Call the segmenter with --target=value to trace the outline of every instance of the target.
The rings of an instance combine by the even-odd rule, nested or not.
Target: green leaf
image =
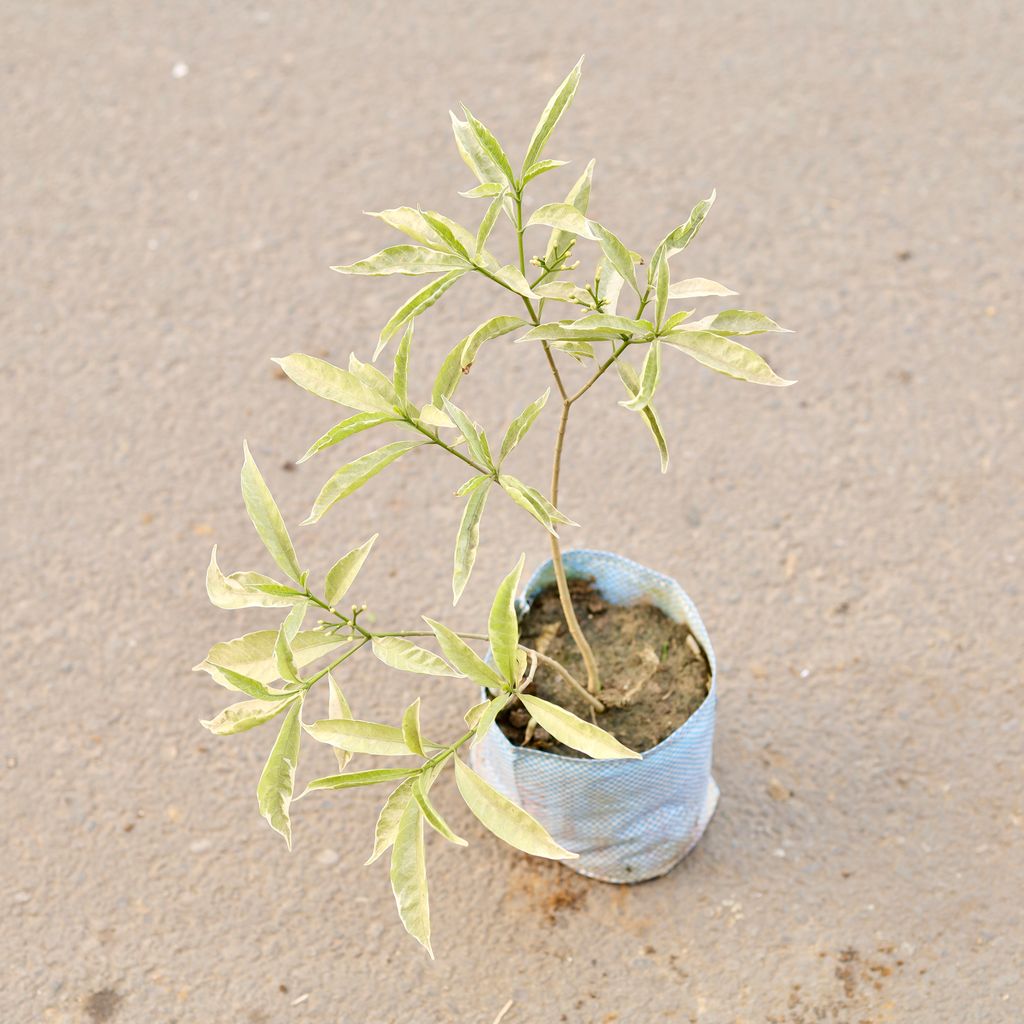
[[[481,710],[479,714],[474,716],[474,721],[469,723],[474,730],[475,735],[472,741],[473,746],[479,743],[486,735],[495,721],[497,716],[512,699],[512,694],[504,692],[484,704],[479,706]]]
[[[650,345],[646,354],[640,373],[640,388],[632,398],[618,403],[633,411],[640,411],[651,403],[660,377],[661,367],[661,340],[655,339]]]
[[[329,692],[328,713],[328,719],[352,719],[353,717],[349,704],[340,688],[330,672],[328,675]],[[331,747],[338,763],[340,771],[344,772],[354,753],[338,747]]]
[[[453,604],[457,604],[469,580],[478,552],[481,521],[485,505],[490,489],[490,477],[482,475],[469,482],[473,487],[469,494],[460,523],[454,553],[453,584]]]
[[[426,755],[421,734],[420,719],[420,700],[418,696],[404,712],[401,729],[405,743],[412,752],[422,757]]]
[[[565,166],[569,162],[560,160],[544,160],[533,164],[525,170],[523,177],[523,184],[524,186],[537,177],[552,170]]]
[[[442,241],[424,217],[421,211],[408,207],[401,207],[377,212],[368,212],[368,215],[383,221],[393,228],[405,234],[426,246],[435,250],[443,252],[445,247]]]
[[[310,602],[307,600],[295,604],[284,620],[281,627],[287,638],[290,647],[294,639],[298,634],[304,621],[309,608]],[[292,654],[292,659],[294,664],[294,654]]]
[[[277,671],[284,681],[295,686],[302,686],[302,681],[299,676],[290,641],[284,624],[281,625],[275,644],[275,656]]]
[[[461,485],[453,494],[457,497],[461,497],[470,494],[479,487],[486,481],[490,481],[493,479],[490,474],[482,473],[472,477]]]
[[[374,356],[375,359],[383,350],[391,338],[410,321],[431,307],[467,270],[452,270],[431,282],[416,293],[400,307],[383,328]]]
[[[479,254],[484,251],[488,240],[505,203],[505,196],[503,192],[494,198],[488,208],[480,224],[475,240],[474,254]]]
[[[600,307],[603,312],[609,314],[615,314],[621,290],[625,282],[605,256],[598,265],[595,275],[594,290]]]
[[[451,428],[454,426],[449,418],[442,410],[431,404],[427,404],[422,407],[416,417],[421,424],[429,427],[442,428]]]
[[[278,630],[260,630],[213,646],[204,660],[195,667],[193,671],[205,671],[221,685],[231,690],[237,689],[224,674],[223,669],[228,668],[267,685],[279,678],[274,651],[278,634]],[[347,638],[339,638],[314,629],[296,634],[292,644],[296,665],[304,667],[343,645],[352,642]]]
[[[634,290],[639,296],[640,292],[635,273],[632,254],[616,235],[596,222],[589,222],[592,226],[592,230],[609,262],[616,271]]]
[[[574,184],[567,195],[564,204],[573,207],[581,214],[586,215],[589,206],[592,184],[593,170],[596,163],[591,159],[580,177]],[[556,227],[551,233],[545,253],[545,261],[549,263],[554,259],[556,255],[562,253],[567,245],[572,241],[571,233],[567,233]]]
[[[463,105],[462,108],[470,128],[483,151],[498,168],[510,186],[515,187],[515,178],[507,157],[496,137]]]
[[[473,330],[464,340],[462,344],[461,361],[461,371],[465,374],[473,363],[480,349],[484,343],[528,325],[527,321],[517,316],[501,315],[490,319]]]
[[[583,56],[577,63],[549,100],[532,135],[523,164],[524,169],[528,168],[537,161],[557,123],[571,103],[580,80]]]
[[[656,325],[660,329],[665,319],[669,295],[670,277],[668,261],[663,252],[659,260],[659,264],[655,271],[656,275],[656,314],[655,319]]]
[[[394,410],[399,405],[398,395],[391,380],[379,369],[371,364],[362,362],[354,353],[350,352],[348,370],[385,401]]]
[[[631,339],[648,336],[654,332],[654,324],[644,319],[633,319],[606,313],[591,313],[568,323],[569,329],[597,337],[617,338],[624,335]]]
[[[491,832],[510,845],[527,853],[551,859],[575,859],[578,855],[564,849],[555,842],[541,824],[529,814],[494,789],[456,756],[455,761],[455,776],[458,789],[475,817]]]
[[[302,525],[307,525],[318,521],[329,508],[361,487],[390,464],[408,451],[427,442],[423,441],[397,441],[384,446],[355,460],[336,471],[323,487],[314,504],[312,511]]]
[[[405,810],[413,800],[414,778],[409,778],[400,784],[388,797],[381,809],[376,826],[374,848],[365,865],[371,864],[390,848],[393,843]]]
[[[507,428],[500,449],[499,462],[505,459],[524,437],[544,407],[550,394],[550,387],[541,396],[529,405],[517,416],[513,419]]]
[[[700,363],[724,375],[754,383],[771,386],[788,386],[796,382],[778,377],[764,359],[754,351],[722,335],[705,332],[680,331],[664,336],[664,343],[679,349]]]
[[[325,598],[327,603],[331,608],[335,608],[354,582],[379,534],[375,534],[359,547],[348,552],[334,564],[327,575],[325,583]]]
[[[518,268],[510,264],[493,271],[491,275],[500,283],[513,292],[528,299],[535,299],[540,298],[530,287],[526,279]]]
[[[355,753],[385,756],[405,756],[413,753],[406,744],[401,729],[382,724],[351,719],[321,720],[305,726],[306,731],[318,741]]]
[[[459,195],[466,198],[488,198],[504,194],[506,190],[504,185],[498,182],[485,182],[467,191],[459,192]]]
[[[443,652],[449,663],[464,676],[473,680],[484,687],[501,690],[506,686],[504,679],[455,633],[442,624],[424,616],[424,620],[434,633]]]
[[[471,238],[467,229],[453,221],[433,211],[421,211],[421,214],[447,249],[460,257],[460,266],[471,264],[471,247],[464,244],[463,239]]]
[[[708,279],[700,278],[692,278],[672,283],[669,289],[669,299],[683,299],[699,297],[720,296],[730,296],[738,293],[718,283]]]
[[[666,334],[671,332],[686,321],[691,315],[695,311],[691,309],[678,312],[667,319],[661,326],[659,330],[659,334]]]
[[[474,458],[488,468],[493,468],[490,451],[483,431],[477,423],[445,397],[442,401],[444,410],[463,435],[465,439],[470,452]]]
[[[414,322],[411,322],[405,332],[395,355],[393,375],[393,384],[398,401],[398,405],[403,409],[407,409],[409,405],[408,380],[409,361],[414,327]]]
[[[747,310],[729,309],[686,325],[684,330],[707,331],[728,336],[746,336],[769,332],[782,333],[793,333],[788,329],[783,328],[763,313]]]
[[[586,306],[591,302],[590,296],[586,291],[570,281],[552,281],[546,284],[535,285],[533,290],[545,300],[557,301]]]
[[[399,245],[386,248],[365,259],[350,265],[332,266],[331,270],[344,274],[354,275],[383,276],[396,274],[415,275],[442,273],[467,266],[467,261],[458,255],[438,251],[432,248],[404,245]]]
[[[288,377],[305,390],[319,397],[362,412],[381,413],[393,417],[394,411],[389,403],[352,373],[319,359],[299,353],[272,360],[278,364]]]
[[[303,598],[294,596],[267,593],[262,587],[274,585],[281,586],[270,578],[257,572],[240,572],[225,576],[220,569],[216,559],[217,548],[215,544],[212,550],[206,577],[206,586],[209,599],[216,607],[228,610],[232,610],[249,607],[290,607]]]
[[[263,543],[277,564],[291,579],[298,581],[302,575],[292,543],[280,512],[250,453],[247,443],[243,442],[244,460],[241,476],[241,484],[243,499],[250,518]]]
[[[496,667],[510,684],[516,683],[515,659],[519,638],[519,626],[515,608],[515,599],[525,559],[523,553],[512,571],[504,578],[497,591],[489,614],[488,631],[492,655]]]
[[[380,413],[358,413],[337,424],[315,442],[297,462],[301,464],[319,452],[361,432],[384,423],[396,421],[399,417]]]
[[[202,720],[201,724],[212,733],[216,735],[231,735],[243,732],[263,724],[278,715],[298,695],[289,692],[284,700],[276,698],[270,699],[254,699],[234,704],[224,709],[211,720]]]
[[[403,637],[391,636],[378,636],[373,638],[372,645],[373,652],[379,660],[390,667],[403,671],[434,676],[457,676],[458,674],[439,656]]]
[[[419,806],[425,820],[441,835],[447,840],[456,845],[465,847],[469,844],[451,829],[433,805],[428,796],[426,782],[422,775],[416,779],[413,789],[414,799]]]
[[[224,666],[214,665],[220,675],[226,679],[234,690],[244,693],[255,700],[271,702],[288,698],[294,696],[294,692],[273,689],[264,683]]]
[[[499,484],[514,501],[527,511],[553,535],[557,536],[556,523],[564,523],[574,526],[578,525],[560,512],[536,490],[526,485],[511,475],[502,473],[499,478]]]
[[[294,788],[295,772],[299,755],[301,735],[300,713],[302,704],[300,699],[292,703],[262,772],[257,788],[258,805],[261,814],[275,831],[279,832],[285,839],[289,849],[291,848],[291,827],[289,810]]]
[[[408,777],[410,773],[408,769],[384,768],[333,775],[312,780],[307,786],[302,796],[312,792],[327,790],[336,790],[366,786]]]
[[[432,389],[432,404],[440,410],[444,398],[451,398],[462,378],[462,353],[466,339],[461,339],[446,356],[435,379]]]
[[[520,693],[519,697],[533,718],[558,741],[598,759],[641,759],[642,755],[627,748],[613,736],[599,727],[584,720],[555,704],[529,694]]]
[[[499,183],[504,187],[508,180],[502,170],[486,151],[467,121],[459,120],[454,113],[450,112],[453,132],[460,155],[465,163],[481,183]]]
[[[594,222],[590,221],[575,205],[567,202],[546,204],[538,208],[528,219],[526,226],[544,225],[552,227],[561,232],[572,234],[594,241],[599,241]]]
[[[667,471],[669,460],[669,453],[666,439],[659,419],[652,404],[648,404],[640,410],[641,415],[652,434],[659,449],[662,474]],[[635,397],[641,388],[639,378],[633,367],[618,359],[616,365],[620,378],[630,394]]]
[[[406,929],[427,951],[433,959],[430,941],[430,927],[422,815],[419,805],[411,801],[402,815],[394,841],[391,860],[390,878],[400,917]]]
[[[648,284],[649,287],[655,287],[656,283],[653,279],[656,275],[660,257],[670,258],[687,247],[697,234],[717,196],[714,190],[708,199],[700,201],[692,210],[687,222],[673,230],[658,246],[651,261]]]

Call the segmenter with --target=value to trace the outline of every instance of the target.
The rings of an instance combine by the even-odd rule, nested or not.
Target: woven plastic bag
[[[568,578],[592,578],[603,599],[612,604],[628,605],[646,601],[663,610],[670,618],[687,624],[707,656],[712,675],[708,695],[695,713],[664,741],[643,753],[643,760],[597,760],[576,758],[511,744],[496,724],[471,752],[472,766],[497,789],[539,820],[559,844],[580,856],[564,863],[582,875],[614,883],[636,883],[665,874],[697,844],[718,804],[719,790],[710,774],[716,703],[716,661],[707,631],[691,599],[675,581],[616,554],[594,550],[575,550],[564,553],[563,562]],[[521,616],[540,591],[555,581],[550,559],[534,573],[517,605]]]

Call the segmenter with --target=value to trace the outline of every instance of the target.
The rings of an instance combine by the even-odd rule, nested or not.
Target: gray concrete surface
[[[1008,3],[224,4],[14,3],[0,9],[2,48],[3,529],[6,576],[0,1021],[490,1024],[510,999],[504,1023],[677,1021],[722,1024],[1021,1022],[1022,955],[1021,474],[1021,118],[1020,7]],[[327,266],[375,250],[392,236],[359,212],[408,201],[476,216],[455,191],[470,184],[449,142],[446,109],[464,99],[517,151],[551,89],[582,51],[588,55],[583,87],[549,155],[598,159],[593,213],[645,250],[715,185],[721,198],[684,268],[725,282],[799,332],[764,345],[779,371],[801,383],[785,393],[746,387],[672,359],[660,404],[674,451],[670,476],[661,479],[649,440],[610,387],[597,389],[571,427],[564,507],[584,524],[575,542],[614,549],[677,576],[700,603],[723,663],[716,769],[723,802],[700,849],[666,879],[634,888],[609,888],[518,856],[484,834],[449,792],[438,799],[471,848],[430,846],[436,964],[402,934],[382,863],[362,870],[375,808],[371,792],[297,806],[293,855],[258,817],[252,792],[269,737],[260,732],[218,741],[198,728],[222,695],[188,670],[212,642],[259,626],[260,614],[216,612],[204,600],[202,571],[215,538],[229,567],[265,567],[236,490],[242,436],[247,436],[292,522],[306,510],[330,463],[284,470],[332,414],[275,376],[268,357],[296,350],[363,355],[409,284],[339,279]],[[383,535],[362,589],[383,620],[400,624],[445,607],[459,472],[429,452],[405,461],[315,528],[296,530],[303,554],[319,567],[379,527]],[[491,502],[477,575],[453,621],[478,624],[491,584],[521,549],[540,561],[545,541],[515,506]],[[497,424],[546,384],[542,360],[494,345],[464,391],[485,423]],[[416,357],[424,368],[487,309],[488,291],[470,286],[422,321]],[[362,714],[393,716],[410,696],[408,684],[367,664],[348,691]],[[435,684],[426,720],[440,731],[457,722],[462,692]],[[540,426],[519,474],[543,480],[548,460]],[[330,754],[317,748],[303,770],[326,769]],[[557,199],[570,171],[537,192]]]

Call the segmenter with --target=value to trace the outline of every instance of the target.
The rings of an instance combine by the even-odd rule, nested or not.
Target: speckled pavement
[[[491,1024],[510,1000],[502,1024],[867,1024],[1016,1024],[1024,1019],[1024,875],[1021,333],[1023,14],[1014,3],[519,3],[11,3],[0,8],[0,187],[5,688],[0,743],[2,1024]],[[754,389],[669,358],[659,404],[673,451],[669,475],[611,381],[581,402],[570,428],[563,507],[583,524],[573,543],[613,550],[675,576],[698,603],[722,663],[715,768],[722,804],[698,850],[666,878],[634,888],[609,887],[520,856],[486,835],[447,787],[437,800],[469,849],[428,841],[437,962],[431,963],[399,927],[382,862],[364,870],[377,794],[326,795],[297,804],[292,855],[258,816],[253,791],[270,736],[209,737],[197,723],[224,704],[222,692],[189,670],[211,643],[260,626],[263,615],[210,609],[201,580],[213,541],[229,568],[270,567],[245,519],[236,479],[246,436],[291,522],[298,523],[334,460],[287,469],[333,416],[275,374],[269,357],[296,350],[368,358],[377,332],[413,282],[342,279],[326,268],[390,244],[391,233],[359,212],[406,203],[480,216],[456,191],[472,185],[451,144],[446,111],[462,99],[519,153],[548,94],[584,51],[584,84],[547,154],[575,164],[538,182],[538,198],[557,200],[589,156],[597,157],[593,214],[646,252],[715,186],[719,202],[679,268],[724,282],[798,332],[761,345],[792,390]],[[544,537],[512,502],[490,502],[477,571],[456,613],[446,599],[461,473],[437,454],[415,452],[314,528],[295,529],[301,553],[319,569],[379,528],[382,536],[360,588],[382,622],[410,623],[423,612],[478,629],[493,585],[523,549],[533,566],[547,556]],[[459,393],[493,429],[547,386],[539,354],[494,343]],[[422,372],[493,308],[489,289],[469,282],[422,319],[415,354]],[[367,661],[345,684],[360,714],[394,719],[416,688]],[[424,680],[426,727],[450,733],[467,697],[461,684]],[[544,482],[550,415],[517,455],[517,475]],[[329,768],[328,751],[307,749],[303,774]]]

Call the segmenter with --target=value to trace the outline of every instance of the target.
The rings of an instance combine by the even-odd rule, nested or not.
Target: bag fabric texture
[[[571,550],[562,556],[567,578],[590,578],[607,603],[623,605],[650,602],[676,621],[686,623],[707,656],[712,676],[707,697],[696,712],[671,735],[644,753],[642,760],[599,760],[576,758],[511,744],[496,723],[471,752],[471,765],[493,786],[538,819],[560,845],[580,856],[563,863],[584,876],[615,883],[634,883],[661,876],[677,864],[697,844],[718,804],[719,790],[710,773],[716,706],[716,660],[707,631],[693,602],[676,581],[614,553],[595,550]],[[550,559],[535,572],[516,604],[521,617],[539,592],[556,581]]]

